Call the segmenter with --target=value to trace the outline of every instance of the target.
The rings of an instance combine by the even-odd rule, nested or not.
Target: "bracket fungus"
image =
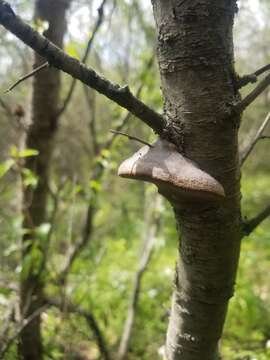
[[[173,202],[183,201],[186,202],[212,201],[218,202],[225,197],[225,193],[221,184],[210,175],[198,168],[196,164],[182,155],[178,152],[175,145],[163,139],[159,139],[150,147],[145,145],[131,157],[124,161],[120,166],[118,170],[118,175],[125,178],[141,180],[153,183],[158,187],[159,192]]]

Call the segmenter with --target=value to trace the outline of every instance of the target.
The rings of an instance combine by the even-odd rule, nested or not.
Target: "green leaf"
[[[51,228],[51,224],[49,223],[44,223],[42,224],[35,229],[35,233],[38,238],[42,240],[46,240],[49,232]]]
[[[21,274],[22,280],[26,280],[29,276],[31,272],[32,266],[32,258],[31,254],[26,254],[28,255],[24,256],[21,272]]]
[[[12,167],[15,163],[16,162],[12,159],[9,159],[7,160],[1,164],[0,165],[0,178],[2,178]]]
[[[26,187],[29,186],[35,188],[37,186],[38,182],[38,177],[29,169],[25,168],[22,170],[23,178],[23,183]]]
[[[91,189],[96,191],[97,192],[101,190],[101,183],[95,180],[91,180],[89,183]]]
[[[28,149],[18,150],[18,148],[17,147],[13,145],[10,149],[10,155],[14,158],[23,158],[37,156],[39,153],[39,151],[35,149]]]

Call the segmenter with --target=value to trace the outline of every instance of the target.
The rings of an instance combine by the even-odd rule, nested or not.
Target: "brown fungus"
[[[166,197],[171,201],[187,201],[194,202],[203,200],[210,201],[220,201],[225,197],[225,193],[221,184],[210,175],[198,168],[198,166],[178,152],[175,145],[165,140],[158,139],[152,147],[144,146],[131,157],[123,162],[120,166],[118,171],[118,175],[125,178],[141,180],[153,183],[158,187],[160,193]]]

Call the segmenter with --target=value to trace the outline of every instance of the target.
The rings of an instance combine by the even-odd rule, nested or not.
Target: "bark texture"
[[[45,262],[35,261],[34,253],[40,254],[44,253],[44,246],[35,235],[35,228],[46,221],[46,209],[48,190],[49,166],[52,154],[54,137],[57,127],[57,116],[59,104],[60,78],[60,74],[58,70],[53,68],[49,68],[37,74],[34,79],[33,84],[32,109],[32,121],[27,134],[26,143],[27,148],[35,149],[39,151],[39,155],[36,157],[26,158],[25,167],[35,173],[38,178],[38,182],[37,186],[34,190],[28,187],[24,189],[24,198],[23,202],[24,212],[24,227],[31,230],[23,239],[23,266],[27,271],[23,273],[21,281],[21,292],[20,296],[21,304],[21,313],[24,318],[28,317],[42,306],[43,301],[42,290],[43,286],[42,281],[42,270],[38,267]],[[44,32],[44,36],[48,38],[60,48],[63,46],[63,39],[66,29],[66,12],[69,6],[70,0],[37,0],[35,7],[35,20],[47,22],[48,28]],[[29,360],[37,360],[42,359],[41,321],[39,314],[22,332],[20,341],[19,352],[22,359]],[[45,62],[37,53],[35,56],[35,67],[40,65]],[[32,257],[32,262],[29,267],[29,262]]]
[[[172,201],[180,237],[179,256],[177,265],[171,315],[167,334],[166,353],[166,360],[213,360],[218,358],[218,343],[221,336],[229,299],[233,295],[233,291],[238,262],[240,246],[240,195],[239,184],[238,143],[237,136],[240,119],[240,115],[228,116],[230,107],[239,100],[234,70],[233,43],[232,32],[234,15],[237,10],[236,0],[152,0],[158,36],[158,57],[164,100],[165,115],[176,131],[178,137],[173,140],[184,155],[197,163],[201,168],[219,181],[225,189],[226,198],[219,206],[208,203],[183,203],[181,199]]]

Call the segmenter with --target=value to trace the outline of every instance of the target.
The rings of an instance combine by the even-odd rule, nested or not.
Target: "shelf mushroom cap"
[[[198,168],[196,164],[182,155],[178,152],[175,145],[163,139],[159,139],[150,147],[145,145],[131,157],[124,161],[120,166],[118,170],[118,175],[125,178],[141,180],[153,183],[158,187],[160,193],[167,197],[169,200],[176,201],[182,200],[195,202],[200,200],[215,201],[220,201],[225,197],[225,193],[221,184],[210,175]]]

